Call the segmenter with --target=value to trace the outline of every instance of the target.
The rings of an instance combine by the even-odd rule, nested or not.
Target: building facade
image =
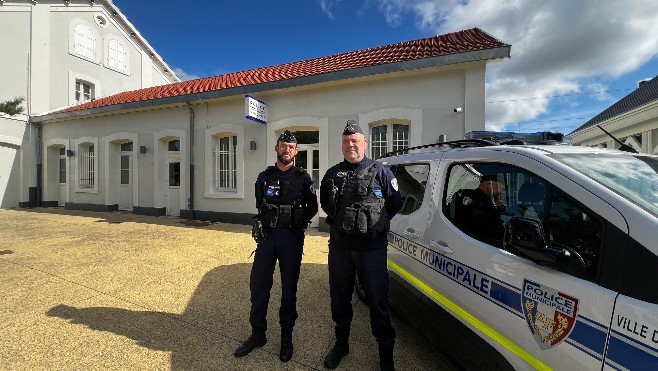
[[[376,158],[389,151],[435,142],[441,138],[462,139],[465,131],[484,129],[484,83],[487,63],[510,57],[510,46],[476,28],[455,33],[320,58],[184,82],[133,92],[122,93],[33,118],[42,128],[43,164],[42,205],[89,210],[127,210],[148,215],[177,215],[188,218],[250,224],[255,211],[254,183],[259,172],[276,161],[274,146],[278,135],[286,129],[296,133],[300,149],[296,164],[308,170],[317,185],[328,167],[342,160],[341,134],[346,121],[353,118],[368,132],[370,157]],[[322,224],[323,215],[315,222]]]
[[[638,88],[569,134],[572,138],[572,144],[608,148],[619,148],[621,144],[601,130],[599,126],[623,143],[629,145],[640,153],[658,154],[658,76],[650,80],[641,82]]]
[[[0,102],[20,97],[25,97],[25,115],[12,117],[0,116],[0,156],[12,159],[13,166],[0,168],[0,207],[12,207],[24,202],[36,207],[39,158],[37,133],[29,119],[33,115],[83,103],[120,92],[156,86],[181,81],[112,2],[103,0],[16,1],[4,0],[0,2],[0,41],[2,56],[0,60]],[[16,177],[16,163],[24,170]],[[6,180],[6,186],[2,189],[2,180]]]

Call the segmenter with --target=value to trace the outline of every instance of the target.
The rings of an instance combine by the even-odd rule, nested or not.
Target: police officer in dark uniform
[[[478,188],[474,189],[462,189],[455,193],[456,200],[455,209],[455,219],[467,232],[475,237],[482,239],[491,244],[498,245],[503,238],[504,232],[503,222],[501,218],[501,214],[505,209],[505,205],[503,201],[498,198],[504,186],[499,182],[496,175],[482,175]]]
[[[335,323],[336,344],[324,359],[324,368],[335,369],[349,352],[349,335],[353,314],[351,302],[356,274],[366,294],[370,310],[370,320],[372,332],[378,342],[381,370],[394,370],[393,354],[396,332],[392,326],[388,304],[387,237],[391,219],[401,208],[402,202],[395,177],[388,168],[366,157],[365,153],[367,142],[362,130],[355,121],[349,120],[342,134],[342,149],[345,160],[330,168],[321,180],[320,197],[321,208],[327,213],[327,222],[330,226],[329,252],[328,261],[332,319]]]
[[[267,340],[266,336],[267,324],[266,317],[276,262],[278,258],[281,277],[282,294],[279,312],[281,331],[280,361],[285,362],[290,360],[293,353],[292,334],[294,325],[298,315],[296,308],[296,296],[304,243],[304,231],[318,210],[318,205],[313,182],[308,173],[303,169],[293,166],[293,161],[298,151],[296,137],[287,130],[278,137],[275,149],[277,156],[277,162],[258,175],[255,187],[255,195],[258,212],[257,222],[261,236],[255,236],[258,242],[250,278],[251,303],[250,320],[252,335],[234,351],[234,356],[239,357],[247,356],[254,348],[265,346]]]

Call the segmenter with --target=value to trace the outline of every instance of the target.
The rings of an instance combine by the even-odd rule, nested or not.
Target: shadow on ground
[[[47,316],[63,318],[73,324],[80,324],[94,330],[110,332],[133,340],[138,345],[154,350],[171,352],[171,370],[210,369],[247,369],[258,366],[258,360],[250,356],[245,359],[236,359],[232,354],[236,346],[248,336],[250,330],[248,320],[249,310],[248,283],[251,264],[236,264],[214,268],[205,275],[197,287],[182,314],[157,311],[145,311],[106,307],[76,307],[65,305],[57,305],[46,312]],[[302,278],[299,283],[298,304],[299,317],[295,332],[297,348],[307,347],[306,353],[318,355],[306,364],[305,359],[296,355],[288,365],[305,369],[315,369],[326,346],[333,336],[332,324],[329,314],[328,299],[319,300],[313,296],[317,295],[317,286],[326,287],[326,265],[314,264],[302,264]],[[280,299],[280,288],[277,269],[268,314],[268,337],[271,343],[259,350],[275,354],[260,358],[262,362],[278,362],[279,328],[277,316]]]

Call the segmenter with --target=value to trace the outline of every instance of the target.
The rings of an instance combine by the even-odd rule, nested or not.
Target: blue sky
[[[288,0],[284,2],[267,0],[233,1],[197,0],[184,2],[169,0],[113,0],[119,9],[183,80],[204,77],[318,57],[427,37],[474,27],[479,27],[512,46],[512,58],[488,65],[486,91],[486,127],[490,130],[536,131],[543,130],[570,132],[635,89],[639,81],[658,76],[658,3],[654,0],[513,0]]]

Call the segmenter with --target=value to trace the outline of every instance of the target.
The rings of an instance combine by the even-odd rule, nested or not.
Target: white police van
[[[404,201],[402,211],[392,219],[388,249],[391,303],[395,311],[413,322],[448,355],[467,369],[588,369],[643,370],[658,369],[658,157],[613,150],[564,145],[546,145],[541,142],[561,142],[561,133],[533,133],[514,140],[502,145],[498,144],[507,133],[470,132],[465,140],[442,143],[438,149],[383,157],[380,161],[389,166],[396,176]],[[505,187],[499,196],[506,206],[501,216],[504,222],[503,238],[489,239],[472,232],[469,225],[455,220],[456,193],[461,189],[475,189],[483,175],[495,176]]]

